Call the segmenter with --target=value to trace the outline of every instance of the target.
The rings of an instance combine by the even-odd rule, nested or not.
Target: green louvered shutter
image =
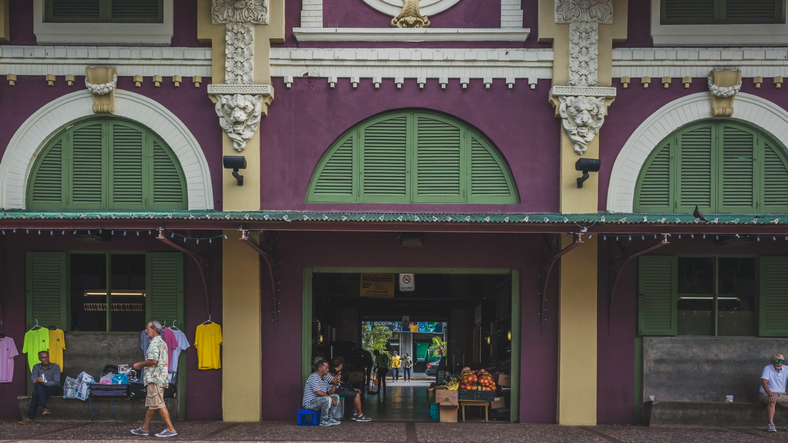
[[[354,130],[338,143],[340,144],[328,152],[328,157],[319,164],[315,175],[317,179],[310,187],[311,201],[356,202],[355,185],[354,155],[356,151],[354,145],[357,138],[357,131]]]
[[[407,203],[409,199],[408,166],[408,154],[407,150],[408,140],[408,115],[399,115],[374,120],[369,124],[362,128],[361,163],[361,191],[360,202],[401,203]]]
[[[735,213],[754,212],[758,210],[755,203],[756,197],[756,135],[740,126],[728,125],[721,125],[718,129],[718,133],[722,138],[719,165],[720,169],[717,174],[717,187],[722,191],[718,193],[719,204],[716,212]]]
[[[175,252],[146,253],[146,316],[148,320],[157,320],[171,325],[173,320],[178,320],[178,324],[183,324],[184,300],[183,302],[184,282],[183,254]]]
[[[716,193],[712,185],[713,169],[713,127],[710,123],[693,127],[678,134],[679,147],[678,202],[675,212],[692,212],[697,204],[702,210],[711,208],[714,203]]]
[[[106,162],[104,144],[105,128],[101,121],[87,123],[74,129],[72,133],[71,184],[71,208],[80,209],[102,209],[105,203],[104,194],[104,174]]]
[[[639,257],[638,291],[639,335],[677,335],[677,258],[673,256],[651,256],[647,255]]]
[[[110,157],[112,178],[110,182],[111,190],[110,209],[145,209],[145,188],[148,182],[144,176],[144,166],[145,160],[144,156],[145,138],[143,131],[135,127],[120,123],[115,123],[111,128],[111,153]]]
[[[30,183],[30,191],[31,195],[29,209],[60,209],[65,207],[65,203],[63,197],[66,193],[64,189],[63,170],[63,151],[64,137],[60,137],[49,149],[44,150],[39,164],[32,172]]]
[[[68,330],[67,319],[67,298],[68,294],[67,287],[67,252],[26,252],[26,298],[27,302],[26,317],[28,328],[34,326],[36,319],[43,328],[53,324],[62,330]]]
[[[116,23],[163,23],[163,0],[110,0],[110,13],[111,17],[110,21]]]
[[[503,160],[494,154],[493,148],[471,133],[470,137],[471,149],[470,175],[471,177],[469,203],[517,203],[517,197],[514,191],[513,181],[508,174],[509,169],[503,164]]]
[[[464,178],[462,173],[463,169],[463,136],[461,128],[441,118],[432,115],[416,114],[415,187],[414,202],[430,202],[441,203],[464,202]]]
[[[783,0],[725,0],[725,12],[726,22],[757,24],[766,24],[783,23],[784,21],[782,12],[783,8]]]
[[[670,141],[657,148],[644,165],[640,173],[636,188],[636,198],[634,208],[635,212],[673,212],[673,198],[674,194],[671,184],[671,160],[672,154]]]
[[[760,298],[759,302],[760,310],[760,336],[788,336],[788,257],[765,256],[760,258]]]
[[[161,142],[153,137],[149,137],[149,139],[153,138],[152,142],[153,154],[150,169],[152,177],[152,200],[151,209],[168,210],[183,209],[187,209],[187,198],[183,173],[179,163],[172,152],[164,148]]]
[[[763,187],[763,196],[762,211],[772,213],[783,213],[788,212],[788,162],[781,149],[773,146],[770,142],[766,142],[764,146]]]
[[[661,20],[662,24],[703,24],[714,23],[715,19],[715,0],[661,0],[662,17]]]
[[[45,22],[71,23],[101,22],[101,6],[102,0],[46,0],[45,7]]]

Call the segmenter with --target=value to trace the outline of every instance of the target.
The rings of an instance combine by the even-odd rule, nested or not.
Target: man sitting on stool
[[[21,424],[28,424],[35,423],[34,419],[37,412],[38,406],[43,406],[43,410],[42,415],[50,415],[51,413],[47,407],[46,399],[49,397],[58,393],[60,385],[61,370],[57,364],[50,363],[49,354],[47,351],[39,351],[38,356],[41,363],[35,364],[32,369],[31,380],[33,384],[34,388],[27,417],[20,421]]]
[[[319,360],[316,365],[316,371],[309,376],[306,382],[302,402],[303,408],[311,410],[320,411],[320,426],[329,426],[340,425],[340,421],[333,419],[339,400],[339,396],[335,394],[336,386],[329,383],[326,375],[329,373],[328,362],[324,360]]]
[[[342,372],[344,365],[344,357],[338,356],[332,359],[332,368],[326,377],[330,383],[336,387],[335,393],[341,398],[353,399],[354,411],[352,416],[352,420],[362,422],[369,422],[371,419],[363,415],[361,404],[360,390],[353,388],[342,381]]]

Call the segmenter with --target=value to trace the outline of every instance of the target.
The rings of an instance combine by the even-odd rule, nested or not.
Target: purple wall
[[[467,90],[462,90],[458,80],[452,80],[444,91],[436,80],[429,80],[422,91],[414,79],[407,79],[401,90],[396,89],[393,79],[385,79],[377,91],[369,79],[364,79],[354,91],[347,79],[341,79],[334,90],[330,89],[325,78],[297,78],[291,89],[285,88],[280,79],[273,79],[276,97],[261,125],[261,133],[268,134],[262,141],[262,208],[321,211],[356,211],[360,210],[432,212],[554,212],[558,210],[558,150],[553,148],[559,143],[560,125],[545,97],[550,83],[541,80],[535,90],[531,90],[524,80],[519,80],[514,89],[508,90],[502,79],[495,79],[491,90],[486,90],[481,80],[472,80]],[[402,205],[306,204],[304,200],[309,180],[318,161],[334,140],[346,130],[365,119],[385,111],[403,108],[420,108],[444,112],[466,122],[480,130],[497,146],[509,163],[521,198],[521,204],[505,205]]]
[[[68,233],[62,236],[57,231],[53,237],[46,230],[39,236],[36,230],[31,230],[29,235],[20,229],[14,234],[7,230],[0,244],[2,263],[0,274],[3,289],[0,295],[5,333],[12,338],[21,354],[26,326],[25,252],[30,251],[143,251],[152,252],[174,250],[156,239],[145,231],[140,231],[140,236],[132,235],[124,236],[118,230],[111,242],[94,244],[77,241]],[[187,417],[191,420],[221,420],[221,370],[197,370],[197,354],[193,347],[187,350]],[[184,256],[186,271],[186,327],[182,328],[193,345],[196,326],[207,318],[205,311],[204,292],[196,265],[188,257]],[[16,397],[25,395],[26,355],[22,354],[15,359],[13,384],[0,384],[0,417],[19,418],[19,412]],[[221,288],[222,270],[220,265],[216,265],[211,269],[210,298],[213,319],[221,324]],[[221,263],[221,242],[210,244],[203,242],[198,246],[190,243],[186,245],[211,259],[211,263]],[[193,237],[210,236],[199,232],[192,232]]]
[[[652,47],[653,43],[650,31],[651,27],[650,18],[650,7],[651,0],[628,0],[628,10],[627,39],[624,43],[618,44],[614,44],[614,47]]]
[[[540,265],[538,252],[541,240],[538,236],[486,235],[481,234],[459,235],[427,233],[423,248],[401,248],[394,233],[349,233],[281,232],[279,236],[281,296],[280,319],[275,332],[267,308],[271,295],[267,282],[263,282],[263,386],[263,420],[292,420],[292,410],[297,409],[303,393],[301,381],[301,360],[298,352],[301,348],[302,267],[402,267],[425,268],[509,268],[522,270],[523,352],[521,356],[521,406],[520,421],[531,423],[554,423],[556,410],[557,302],[553,291],[549,299],[548,320],[544,335],[539,333],[539,275]]]

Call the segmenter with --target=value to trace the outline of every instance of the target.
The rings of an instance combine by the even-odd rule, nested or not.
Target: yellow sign
[[[360,289],[360,296],[363,297],[390,298],[394,297],[395,279],[395,274],[361,274]]]

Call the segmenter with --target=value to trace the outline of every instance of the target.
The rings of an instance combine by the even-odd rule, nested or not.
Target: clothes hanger
[[[205,321],[200,324],[204,324],[213,323],[211,319],[211,315],[209,313],[209,318]]]
[[[30,331],[41,328],[41,326],[39,324],[37,319],[35,319],[35,324],[30,330]]]
[[[58,329],[58,327],[54,325],[51,324],[46,328],[53,331]]]
[[[179,330],[175,325],[177,321],[178,320],[174,320],[172,326],[170,328],[171,330],[175,330],[177,331]]]

